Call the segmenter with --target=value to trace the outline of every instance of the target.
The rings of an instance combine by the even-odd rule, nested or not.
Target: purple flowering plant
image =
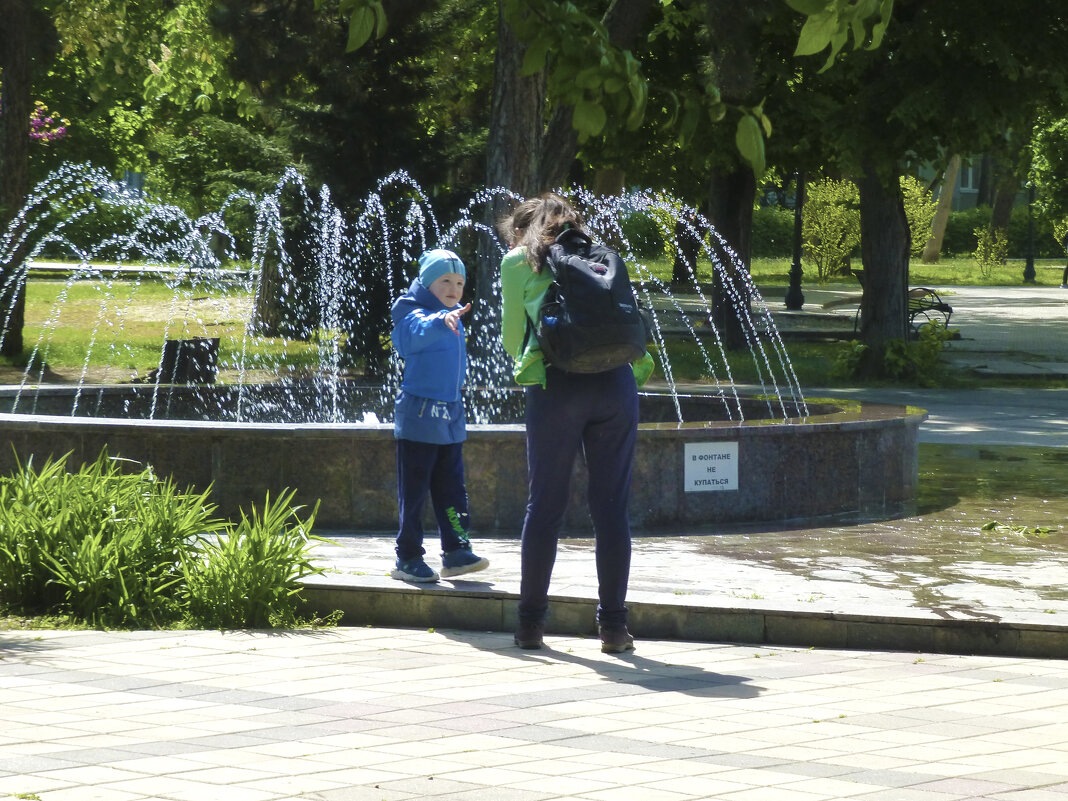
[[[51,111],[40,101],[35,101],[35,106],[30,118],[30,138],[46,143],[60,139],[66,135],[70,122]]]

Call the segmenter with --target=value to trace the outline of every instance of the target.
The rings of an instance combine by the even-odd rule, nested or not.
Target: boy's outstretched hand
[[[458,326],[460,317],[472,309],[469,301],[465,306],[448,312],[444,317],[445,325],[451,330],[459,335],[459,331]]]

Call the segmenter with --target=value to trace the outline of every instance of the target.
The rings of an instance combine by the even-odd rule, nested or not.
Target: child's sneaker
[[[390,574],[391,578],[403,581],[419,583],[430,583],[439,581],[439,575],[425,563],[421,556],[406,560],[398,559],[395,567]]]
[[[442,562],[441,577],[451,577],[483,570],[489,566],[489,560],[476,555],[468,548],[460,548],[442,554]]]

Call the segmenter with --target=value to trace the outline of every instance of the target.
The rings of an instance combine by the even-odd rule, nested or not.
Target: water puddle
[[[920,488],[914,512],[890,521],[850,521],[822,526],[774,527],[765,525],[700,537],[691,547],[704,555],[725,558],[759,570],[760,584],[751,588],[755,600],[786,587],[798,600],[831,598],[950,610],[968,610],[976,614],[996,616],[999,610],[1056,614],[1068,612],[1068,451],[1036,448],[921,444],[919,454]],[[780,586],[768,586],[773,575]]]

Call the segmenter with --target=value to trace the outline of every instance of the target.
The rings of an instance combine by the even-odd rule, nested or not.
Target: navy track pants
[[[469,524],[468,501],[464,477],[462,443],[440,444],[426,443],[397,438],[397,469],[399,516],[399,529],[396,541],[396,552],[399,559],[406,560],[424,555],[422,516],[429,495],[439,529],[442,552],[448,552],[464,546],[468,543],[467,529]]]
[[[631,555],[631,543],[628,506],[638,419],[637,387],[629,365],[598,374],[573,374],[547,368],[547,387],[527,387],[526,422],[529,493],[521,545],[521,580],[519,614],[522,621],[543,622],[548,612],[548,591],[570,490],[572,469],[577,453],[583,452],[589,477],[588,506],[596,538],[595,554],[599,591],[598,622],[611,626],[625,624],[627,615],[626,600]]]

